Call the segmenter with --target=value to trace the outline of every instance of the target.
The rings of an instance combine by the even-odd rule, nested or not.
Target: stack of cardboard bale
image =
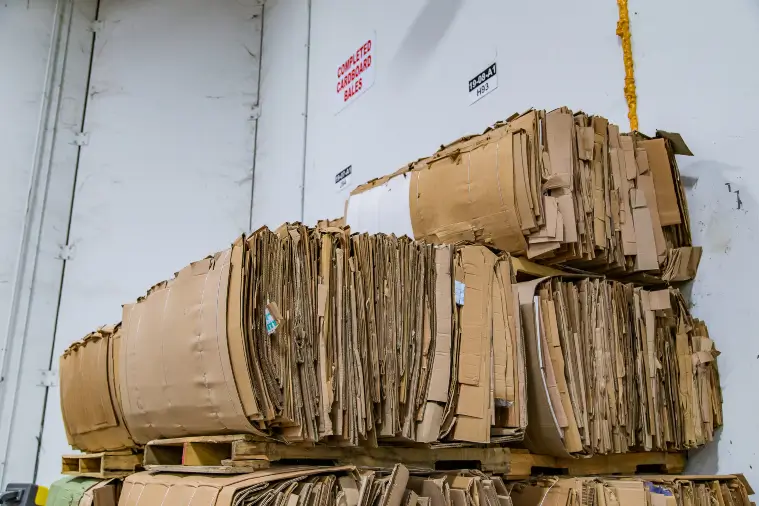
[[[531,111],[456,142],[392,174],[357,188],[346,205],[346,219],[309,226],[293,222],[238,238],[229,248],[193,263],[124,306],[121,324],[100,328],[66,350],[60,361],[62,411],[70,445],[85,452],[136,452],[156,439],[246,434],[268,443],[339,448],[423,445],[427,448],[519,444],[538,454],[566,458],[648,451],[681,451],[708,443],[723,420],[715,346],[702,322],[692,317],[677,283],[694,277],[701,251],[691,244],[686,200],[674,156],[688,150],[677,134],[623,134],[605,119],[563,109]],[[232,477],[133,474],[125,482],[121,506],[164,504],[271,505],[449,506],[508,506],[518,499],[526,506],[541,492],[565,490],[571,501],[627,501],[624,490],[635,489],[634,503],[694,497],[694,506],[717,499],[745,506],[746,488],[738,478],[619,480],[589,478],[505,484],[501,477],[472,470],[412,477],[401,464],[390,470],[357,470],[352,467],[285,467]]]
[[[665,281],[682,281],[694,277],[701,249],[692,247],[685,196],[674,154],[692,154],[678,134],[659,132],[655,139],[638,134],[620,134],[619,128],[603,118],[561,108],[550,112],[531,110],[487,129],[483,134],[464,137],[390,175],[370,181],[353,191],[346,207],[347,222],[354,230],[403,234],[435,243],[475,242],[547,264],[557,264],[618,277],[630,273],[651,273]]]
[[[354,231],[405,234],[431,243],[468,242],[481,244],[556,268],[543,271],[538,279],[517,283],[527,361],[528,407],[527,446],[534,452],[564,457],[652,450],[683,450],[712,441],[714,429],[722,424],[721,396],[715,358],[718,354],[703,322],[693,319],[679,289],[669,284],[694,278],[702,250],[691,244],[687,203],[675,156],[692,154],[679,135],[660,131],[654,139],[638,133],[620,134],[619,128],[602,117],[573,112],[563,107],[550,112],[531,110],[487,129],[483,134],[464,137],[386,177],[375,179],[353,191],[346,206],[346,221]]]
[[[614,505],[623,506],[711,506],[715,505],[752,506],[748,496],[754,492],[741,476],[650,476],[640,477],[544,478],[522,482],[506,482],[499,476],[488,475],[477,470],[449,472],[414,472],[399,464],[390,470],[359,470],[351,466],[335,467],[286,467],[230,477],[225,476],[179,475],[140,473],[126,478],[120,506],[301,506],[579,506],[583,505],[598,506]]]
[[[265,228],[235,242],[231,248],[185,267],[171,280],[152,287],[144,298],[124,306],[122,324],[103,328],[71,346],[61,358],[61,388],[64,419],[72,446],[87,451],[117,450],[145,444],[151,440],[193,435],[254,434],[274,441],[350,445],[376,445],[384,440],[429,443],[443,440],[478,443],[521,441],[527,423],[525,357],[511,259],[478,245],[435,246],[401,236],[357,234],[324,223],[314,228],[290,223],[273,232]]]

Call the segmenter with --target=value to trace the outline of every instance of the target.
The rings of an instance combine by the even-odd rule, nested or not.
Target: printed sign
[[[352,53],[338,63],[336,71],[336,114],[359,97],[373,84],[376,64],[374,57],[376,53],[374,37],[366,40]]]
[[[497,75],[496,63],[494,62],[484,70],[468,81],[469,96],[470,104],[474,103],[497,88],[498,84]]]
[[[351,180],[352,170],[352,164],[338,173],[335,177],[335,183],[337,191],[339,192],[343,190],[349,186]]]

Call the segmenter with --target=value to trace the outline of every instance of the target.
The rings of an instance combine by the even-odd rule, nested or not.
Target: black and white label
[[[474,103],[497,88],[498,84],[496,63],[494,62],[473,78],[469,80],[468,85],[470,104]]]
[[[335,185],[338,192],[343,190],[349,186],[351,178],[352,172],[352,166],[350,165],[335,175]]]

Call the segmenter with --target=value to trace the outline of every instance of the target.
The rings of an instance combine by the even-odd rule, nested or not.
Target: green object
[[[79,502],[86,491],[101,481],[97,479],[80,477],[73,477],[67,476],[58,480],[51,485],[48,494],[47,501],[45,506],[78,506]]]

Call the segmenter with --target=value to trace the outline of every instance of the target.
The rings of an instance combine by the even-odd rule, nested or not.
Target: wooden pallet
[[[684,471],[686,460],[686,453],[648,452],[605,455],[597,455],[587,458],[565,459],[548,456],[532,454],[525,450],[512,449],[509,479],[518,479],[541,474],[547,475],[552,474],[574,476],[623,474],[627,475],[648,473],[663,474],[678,474]]]
[[[460,469],[469,468],[497,474],[509,474],[510,452],[508,448],[495,447],[485,448],[446,448],[382,446],[377,448],[359,447],[341,447],[317,445],[287,445],[260,441],[249,435],[193,437],[151,441],[145,448],[144,469],[152,471],[233,474],[250,472],[276,464],[306,463],[311,464],[350,464],[362,467],[391,468],[399,462],[415,469]]]
[[[143,458],[142,453],[134,453],[128,450],[113,452],[87,453],[67,455],[62,456],[62,469],[61,474],[96,478],[114,478],[125,477],[133,473],[141,467]]]

